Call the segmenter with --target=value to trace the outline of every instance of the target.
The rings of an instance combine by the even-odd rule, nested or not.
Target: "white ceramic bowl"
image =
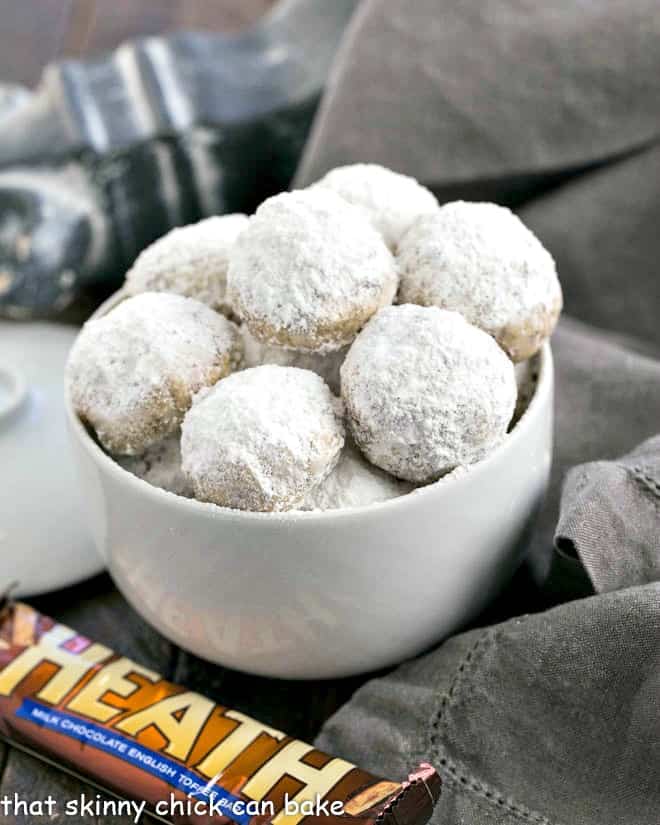
[[[142,616],[173,642],[210,661],[255,674],[290,678],[337,677],[380,668],[418,654],[474,617],[508,580],[522,559],[524,540],[546,488],[551,460],[553,404],[553,371],[550,347],[546,345],[540,356],[537,389],[523,417],[497,450],[466,473],[383,503],[337,511],[270,514],[235,511],[175,496],[129,474],[104,453],[80,422],[66,398],[73,447],[82,473],[82,486],[94,539],[119,589]]]

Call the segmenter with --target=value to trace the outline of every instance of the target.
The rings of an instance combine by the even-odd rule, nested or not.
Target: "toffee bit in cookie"
[[[338,349],[350,343],[367,320],[380,308],[391,303],[399,285],[395,261],[382,239],[361,212],[333,192],[315,188],[281,194],[265,201],[250,220],[247,229],[239,236],[231,257],[228,278],[228,294],[230,302],[253,336],[261,342],[292,349],[325,352]]]
[[[182,465],[198,499],[241,510],[264,511],[281,511],[295,508],[333,469],[344,442],[344,429],[341,419],[341,405],[321,378],[310,371],[273,365],[265,365],[234,374],[197,399],[184,419],[182,430]]]
[[[384,239],[390,249],[395,252],[401,240],[416,219],[437,211],[438,203],[434,195],[414,178],[398,173],[376,164],[355,164],[336,168],[327,173],[315,186],[330,189],[355,206],[361,209]]]
[[[106,315],[85,324],[71,352],[67,370],[73,405],[81,419],[93,427],[101,444],[111,453],[131,455],[141,454],[149,447],[177,429],[197,390],[210,386],[240,366],[243,349],[240,333],[235,325],[200,302],[177,295],[161,293],[145,293],[123,301]]]
[[[409,231],[399,247],[398,260],[401,278],[399,302],[441,307],[459,312],[471,323],[492,335],[514,361],[522,361],[534,355],[553,331],[562,307],[562,294],[553,259],[537,238],[509,209],[490,203],[459,202],[443,205],[435,215],[421,219]]]
[[[226,283],[230,252],[239,234],[247,225],[248,217],[239,213],[207,218],[197,223],[174,229],[153,243],[141,253],[126,276],[126,289],[129,294],[134,295],[146,292],[169,292],[193,298],[227,315],[231,315],[231,309],[226,300]]]
[[[341,369],[341,385],[348,421],[357,444],[371,462],[400,478],[419,483],[433,481],[460,465],[469,465],[485,457],[505,436],[516,402],[516,382],[513,364],[490,336],[465,321],[459,314],[432,307],[402,305],[381,310],[367,325],[352,346]]]

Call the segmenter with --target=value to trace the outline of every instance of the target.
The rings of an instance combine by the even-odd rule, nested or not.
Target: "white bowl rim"
[[[68,382],[65,380],[65,404],[67,415],[76,435],[92,459],[123,482],[135,486],[136,494],[147,495],[171,506],[175,503],[203,516],[239,523],[253,522],[294,524],[301,521],[310,522],[325,522],[369,515],[408,506],[412,500],[419,501],[422,497],[439,496],[443,491],[460,489],[469,485],[478,475],[482,475],[520,440],[538,414],[539,409],[545,402],[552,388],[553,360],[550,343],[546,340],[538,354],[539,368],[534,393],[522,416],[500,444],[482,460],[466,467],[465,471],[451,478],[447,477],[415,489],[408,493],[380,502],[328,510],[259,512],[234,509],[181,496],[153,485],[124,469],[93,439],[79,418],[72,405]],[[91,318],[99,317],[126,296],[121,289],[99,307]]]

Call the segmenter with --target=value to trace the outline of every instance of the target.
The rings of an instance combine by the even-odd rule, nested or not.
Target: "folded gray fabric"
[[[577,4],[572,0],[461,0],[363,0],[342,47],[297,180],[310,183],[334,165],[360,160],[377,162],[415,175],[443,192],[476,181],[500,198],[517,197],[542,181],[635,150],[660,136],[660,108],[655,104],[660,90],[660,23],[655,0],[608,0]]]
[[[562,495],[562,510],[555,538],[558,551],[579,559],[586,569],[596,592],[610,591],[642,582],[660,581],[660,436],[649,440],[627,455],[614,462],[599,461],[579,466],[569,471]]]
[[[431,654],[361,688],[350,703],[327,723],[317,744],[384,775],[402,774],[420,758],[436,763],[445,783],[432,823],[446,825],[657,825],[660,805],[660,582],[570,603],[543,613],[455,637]]]
[[[639,338],[649,343],[648,351],[660,357],[660,324],[657,317],[660,304],[660,281],[658,277],[660,196],[660,144],[634,156],[573,178],[562,187],[520,209],[521,218],[534,230],[553,253],[563,285],[566,305],[571,313],[590,323]]]
[[[556,413],[554,459],[550,487],[530,549],[537,577],[542,579],[547,574],[558,516],[562,482],[569,469],[579,464],[606,459],[610,460],[633,449],[636,444],[656,434],[660,428],[660,360],[655,360],[635,350],[636,342],[627,341],[620,336],[612,336],[570,318],[563,318],[553,339],[556,374]],[[635,569],[638,560],[628,557],[628,563]],[[627,563],[624,553],[621,564]],[[622,587],[630,582],[622,580]]]

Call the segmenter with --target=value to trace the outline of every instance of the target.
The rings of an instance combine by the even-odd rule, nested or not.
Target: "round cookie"
[[[411,228],[399,246],[398,259],[401,281],[398,302],[441,307],[459,312],[471,323],[492,335],[514,361],[522,361],[536,353],[553,330],[562,308],[562,294],[553,258],[540,242],[509,209],[490,203],[458,202],[443,205],[436,214],[422,219]]]
[[[302,510],[317,510],[322,511],[363,506],[385,501],[408,493],[413,489],[412,485],[394,478],[373,465],[369,464],[351,441],[347,440],[336,466],[328,476],[310,492],[301,507]]]
[[[141,252],[126,276],[126,291],[133,296],[145,292],[166,292],[178,294],[198,300],[214,309],[230,315],[232,310],[226,300],[226,283],[230,252],[240,232],[247,226],[248,217],[241,214],[229,214],[205,219],[197,223],[173,229]]]
[[[273,365],[265,365],[234,374],[197,399],[185,417],[182,428],[182,465],[198,499],[236,509],[256,511],[283,511],[297,507],[315,486],[333,469],[344,442],[344,429],[340,413],[340,404],[320,377],[310,371]]]
[[[336,168],[327,173],[315,186],[330,189],[363,211],[376,230],[380,232],[391,251],[396,251],[402,238],[415,221],[422,216],[433,213],[438,210],[438,203],[434,195],[414,178],[398,173],[376,164],[355,164]]]
[[[163,293],[145,293],[125,300],[104,316],[86,323],[72,348],[67,369],[69,386],[73,405],[81,419],[93,427],[101,444],[112,454],[138,455],[177,429],[197,390],[213,384],[239,366],[242,358],[242,341],[238,328],[224,317],[201,303],[181,296]]]
[[[354,342],[341,369],[341,387],[351,431],[359,447],[371,462],[399,478],[418,483],[433,481],[460,465],[472,464],[486,456],[505,436],[514,411],[517,390],[513,364],[490,336],[465,321],[459,314],[434,307],[403,305],[384,309],[370,321]]]
[[[261,342],[292,349],[324,352],[339,349],[351,342],[364,323],[380,308],[392,302],[399,282],[395,261],[382,239],[360,211],[332,192],[315,188],[277,195],[265,201],[250,220],[248,227],[240,236],[233,250],[228,275],[228,294],[230,302],[253,336]]]
[[[261,343],[251,335],[245,325],[241,329],[243,337],[245,356],[244,362],[246,369],[266,364],[274,364],[282,366],[291,366],[309,370],[321,376],[328,385],[333,393],[338,395],[340,391],[340,368],[348,351],[348,346],[325,353],[294,350]]]

